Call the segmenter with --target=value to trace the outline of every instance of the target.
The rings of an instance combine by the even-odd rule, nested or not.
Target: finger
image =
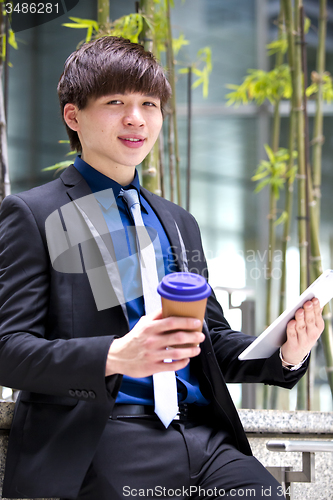
[[[287,335],[288,341],[290,341],[294,343],[297,343],[297,336],[296,325],[297,323],[295,319],[291,320],[290,320],[287,325]]]
[[[324,323],[320,309],[320,305],[318,299],[314,299],[313,301],[304,304],[305,315],[306,331],[308,339],[312,344],[318,339],[324,328]]]
[[[195,344],[195,345],[199,344],[205,340],[205,336],[202,332],[196,331],[180,331],[171,333],[167,334],[164,334],[161,339],[163,342],[162,346],[168,347],[171,346],[182,346],[182,348],[184,344]]]
[[[202,328],[201,321],[194,318],[184,317],[170,316],[170,317],[157,320],[157,327],[161,334],[163,333],[182,330],[181,331],[187,330],[190,331],[197,331]]]
[[[162,314],[162,310],[160,307],[160,309],[155,311],[149,315],[146,316],[149,317],[149,318],[154,320],[161,319],[163,318]]]
[[[305,316],[305,312],[303,308],[302,309],[298,309],[295,314],[295,318],[296,324],[295,326],[297,334],[298,340],[301,335],[303,335],[306,331]]]
[[[173,361],[170,363],[162,362],[157,365],[155,373],[167,371],[174,371],[176,372],[186,367],[190,361],[190,358],[186,358],[179,361]]]
[[[160,362],[165,362],[165,360],[172,360],[172,363],[166,363],[171,366],[173,362],[179,361],[199,355],[201,351],[200,347],[196,346],[195,347],[179,348],[169,347],[166,349],[159,351],[158,357]]]
[[[323,320],[322,313],[323,309],[320,305],[320,301],[316,298],[315,297],[312,301],[314,309],[315,319],[316,324],[320,327],[322,326]]]
[[[316,326],[315,316],[314,307],[312,301],[307,301],[304,305],[303,307],[304,311],[304,318],[305,324],[307,331],[307,333],[311,333],[311,332]]]

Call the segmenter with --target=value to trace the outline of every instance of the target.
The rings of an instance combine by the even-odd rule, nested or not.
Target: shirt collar
[[[140,183],[137,169],[135,172],[134,180],[127,186],[122,186],[114,180],[106,176],[88,164],[79,156],[77,156],[74,162],[74,166],[85,179],[93,193],[94,193],[97,200],[105,209],[109,209],[112,204],[119,194],[121,189],[127,190],[128,189],[135,188],[138,192],[140,200]],[[112,189],[114,194],[114,199],[111,199],[106,190]]]

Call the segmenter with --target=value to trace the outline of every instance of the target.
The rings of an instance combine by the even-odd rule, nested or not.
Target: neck
[[[135,166],[132,167],[119,165],[120,166],[110,164],[106,165],[102,164],[99,164],[95,162],[90,162],[82,153],[81,156],[82,160],[83,160],[96,170],[113,180],[122,186],[126,186],[132,182],[135,176]]]

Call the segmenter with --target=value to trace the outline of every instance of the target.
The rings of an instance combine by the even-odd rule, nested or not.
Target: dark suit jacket
[[[113,406],[123,377],[116,375],[105,378],[104,370],[109,347],[113,339],[126,334],[128,327],[121,306],[97,311],[86,273],[60,273],[53,268],[50,262],[45,232],[45,221],[52,212],[74,200],[91,194],[88,185],[74,167],[70,166],[57,180],[23,193],[7,197],[2,203],[0,221],[0,384],[21,390],[10,435],[3,495],[10,498],[35,497],[76,497]],[[252,454],[225,382],[264,382],[291,388],[305,371],[306,366],[297,372],[289,372],[283,369],[277,353],[267,360],[241,362],[236,358],[254,338],[232,330],[224,318],[221,309],[213,294],[208,301],[206,316],[206,338],[202,345],[201,355],[191,361],[191,369],[195,370],[204,395],[213,401],[215,424],[227,430],[238,448],[246,454]],[[178,206],[143,189],[142,193],[159,217],[173,248],[180,271],[184,264],[175,220],[185,244],[189,270],[207,276],[207,270],[197,223],[191,215]]]

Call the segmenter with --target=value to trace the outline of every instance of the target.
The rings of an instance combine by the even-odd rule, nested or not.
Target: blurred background
[[[251,179],[260,161],[266,158],[264,144],[269,143],[272,120],[272,106],[268,104],[226,107],[227,84],[240,84],[250,68],[271,69],[275,60],[267,57],[266,44],[277,38],[277,22],[280,6],[279,0],[176,0],[171,13],[174,37],[183,34],[191,43],[182,48],[177,57],[180,66],[187,66],[194,60],[199,49],[206,46],[211,47],[213,68],[210,76],[208,97],[204,98],[200,89],[192,90],[192,135],[191,152],[192,164],[190,209],[200,226],[210,273],[210,281],[233,328],[257,335],[265,328],[266,262],[268,247],[268,190],[254,194],[255,184]],[[54,172],[43,172],[44,168],[63,160],[69,146],[57,141],[67,139],[60,115],[56,87],[66,58],[85,37],[84,31],[67,28],[61,25],[69,20],[65,15],[46,24],[17,33],[18,50],[10,48],[9,59],[12,66],[9,71],[8,124],[9,169],[12,192],[19,192],[54,179]],[[324,131],[321,230],[321,248],[324,269],[333,267],[333,197],[331,193],[333,186],[333,105],[324,104]],[[187,74],[177,74],[177,100],[182,194],[185,201],[187,150]],[[328,385],[322,349],[319,344],[316,354],[317,362],[313,370],[314,387],[310,409],[326,411],[332,410],[332,396]],[[296,213],[295,209],[291,231],[291,238],[287,255],[288,278],[287,285],[287,303],[299,294],[298,243]],[[319,9],[317,0],[304,0],[305,15],[311,20],[311,26],[306,36],[309,72],[315,68]],[[230,389],[237,407],[263,407],[262,388],[233,385]],[[326,51],[326,71],[333,71],[333,0],[328,0],[328,13]],[[80,0],[69,16],[87,19],[96,19],[97,0]],[[135,11],[134,0],[110,0],[110,18],[115,19]],[[295,409],[296,393],[279,389],[276,406],[280,409]],[[281,103],[282,125],[281,145],[287,148],[288,120],[288,106]],[[281,231],[277,228],[277,247],[271,257],[278,279],[281,256],[280,249]],[[310,132],[313,126],[314,102],[308,102]],[[278,316],[278,304],[273,305],[273,315]]]

